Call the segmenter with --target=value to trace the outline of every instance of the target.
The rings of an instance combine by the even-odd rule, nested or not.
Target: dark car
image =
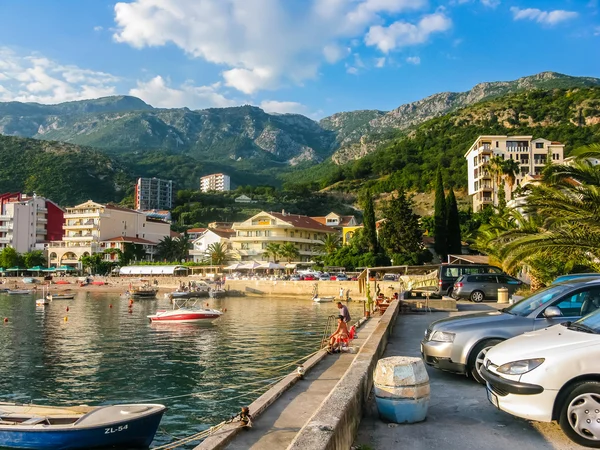
[[[581,279],[593,278],[597,278],[600,277],[600,273],[578,273],[574,274],[570,274],[559,276],[551,283],[555,284],[567,281],[577,281]]]
[[[475,275],[463,275],[457,279],[453,287],[452,297],[456,299],[467,299],[478,303],[484,300],[497,300],[498,296],[498,288],[504,288],[508,289],[508,294],[512,295],[520,288],[523,283],[519,280],[510,276],[502,274],[477,274]]]
[[[438,273],[438,287],[434,294],[441,296],[446,295],[451,296],[454,288],[454,284],[459,277],[463,275],[478,274],[503,274],[503,270],[498,267],[485,264],[443,264],[439,266]]]
[[[348,281],[349,279],[347,275],[343,273],[338,273],[336,276],[336,280],[339,281]]]

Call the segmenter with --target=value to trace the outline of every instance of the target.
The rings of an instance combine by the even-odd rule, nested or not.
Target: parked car
[[[469,375],[482,384],[483,380],[480,372],[486,353],[498,343],[529,331],[538,330],[563,322],[575,320],[596,310],[597,306],[595,298],[600,295],[600,279],[582,282],[573,281],[554,285],[539,291],[511,306],[498,311],[491,311],[443,319],[432,323],[425,332],[425,337],[421,344],[421,350],[425,363],[439,369]]]
[[[487,382],[488,398],[493,405],[506,412],[522,418],[544,422],[557,421],[565,434],[575,443],[600,449],[600,309],[575,322],[568,322],[516,337],[498,345],[487,353],[481,372]]]
[[[300,275],[291,275],[290,277],[290,281],[302,281],[303,279],[304,278]]]
[[[441,264],[438,269],[438,284],[437,288],[434,292],[435,295],[440,296],[446,295],[451,296],[454,288],[454,284],[459,277],[463,275],[478,274],[503,274],[503,270],[495,266],[476,264]]]
[[[344,273],[340,273],[336,274],[336,280],[339,281],[347,281],[349,280],[348,276]]]
[[[507,288],[509,295],[512,295],[520,288],[523,283],[519,280],[510,276],[502,274],[478,274],[476,275],[463,275],[458,278],[454,285],[452,297],[456,299],[468,299],[477,303],[481,302],[485,299],[493,300],[497,300],[498,288]]]
[[[552,284],[556,284],[561,282],[581,279],[586,278],[595,278],[600,277],[600,273],[578,273],[576,274],[569,274],[560,276],[555,279],[552,283]]]
[[[324,273],[320,275],[319,280],[322,281],[330,281],[331,276],[330,275],[329,273]]]
[[[316,279],[315,275],[311,274],[307,274],[303,276],[303,280],[308,281],[315,281]]]
[[[389,273],[391,274],[384,274],[382,281],[396,281],[398,280],[398,276],[397,274],[393,274]]]

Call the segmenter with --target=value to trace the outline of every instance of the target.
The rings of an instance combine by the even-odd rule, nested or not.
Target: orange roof
[[[133,213],[140,214],[140,212],[132,209],[122,207],[112,204],[108,204],[104,205],[106,209],[110,209],[120,211],[129,212]]]
[[[347,216],[345,216],[339,215],[340,220],[339,224],[336,225],[338,226],[345,226],[355,217],[351,215]],[[310,218],[324,225],[327,225],[326,218],[325,216],[320,216],[316,217],[312,217]]]
[[[170,237],[175,238],[181,237],[181,233],[175,232],[177,231],[170,230]]]
[[[286,214],[270,212],[269,214],[274,217],[278,219],[288,223],[295,227],[300,228],[315,230],[315,231],[332,232],[331,228],[317,221],[312,218],[307,216],[297,215],[285,213]]]
[[[153,242],[145,239],[140,238],[123,236],[118,236],[120,237],[115,237],[110,239],[106,239],[105,241],[110,242],[123,242],[127,243],[146,244],[150,244],[154,245],[157,244]]]
[[[236,235],[236,231],[231,229],[225,229],[219,228],[221,229],[210,229],[208,230],[212,232],[223,238],[228,238]]]
[[[187,233],[201,233],[207,230],[207,228],[192,228],[187,230]]]

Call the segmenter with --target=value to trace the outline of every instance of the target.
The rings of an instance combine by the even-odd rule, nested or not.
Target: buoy
[[[4,319],[4,323],[8,323],[9,320],[6,316]]]
[[[130,308],[128,311],[130,314],[134,311]]]
[[[133,305],[133,300],[131,299],[130,298],[129,303],[130,306]]]
[[[109,308],[112,308],[114,306],[111,304],[110,303]]]
[[[227,312],[227,308],[225,308],[224,307],[223,312]]]
[[[65,323],[66,322],[68,321],[68,317],[66,315],[64,318]]]
[[[206,304],[207,308],[209,305],[208,301]]]
[[[69,311],[69,307],[67,305],[66,309],[67,313]]]

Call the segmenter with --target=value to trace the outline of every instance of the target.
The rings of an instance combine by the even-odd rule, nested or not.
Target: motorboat
[[[70,300],[74,299],[76,294],[74,293],[55,293],[53,294],[48,294],[47,293],[46,298],[51,301],[54,300]]]
[[[149,286],[151,285],[146,285],[134,288],[130,288],[127,293],[130,297],[140,299],[149,299],[156,298],[157,293],[159,289]]]
[[[7,289],[6,293],[9,295],[28,295],[33,293],[33,290],[29,289]]]
[[[48,299],[48,295],[46,294],[46,290],[44,286],[42,289],[42,294],[41,298],[37,299],[36,300],[36,306],[43,306],[41,307],[48,305],[51,301],[51,299]]]
[[[152,323],[209,323],[221,317],[223,312],[215,309],[205,308],[197,306],[198,300],[191,301],[188,299],[173,299],[173,309],[169,310],[163,309],[157,310],[155,314],[147,316]]]
[[[72,450],[102,448],[148,448],[153,440],[166,407],[159,404],[128,404],[93,407],[85,406],[57,407],[28,404],[0,403],[0,447],[16,449],[55,450]]]
[[[208,293],[210,298],[216,299],[221,298],[223,298],[227,296],[227,291],[222,289],[213,289],[211,288]]]
[[[329,302],[333,302],[335,298],[334,296],[319,296],[318,291],[318,284],[315,283],[314,287],[313,288],[313,294],[312,298],[313,302],[320,303]]]

